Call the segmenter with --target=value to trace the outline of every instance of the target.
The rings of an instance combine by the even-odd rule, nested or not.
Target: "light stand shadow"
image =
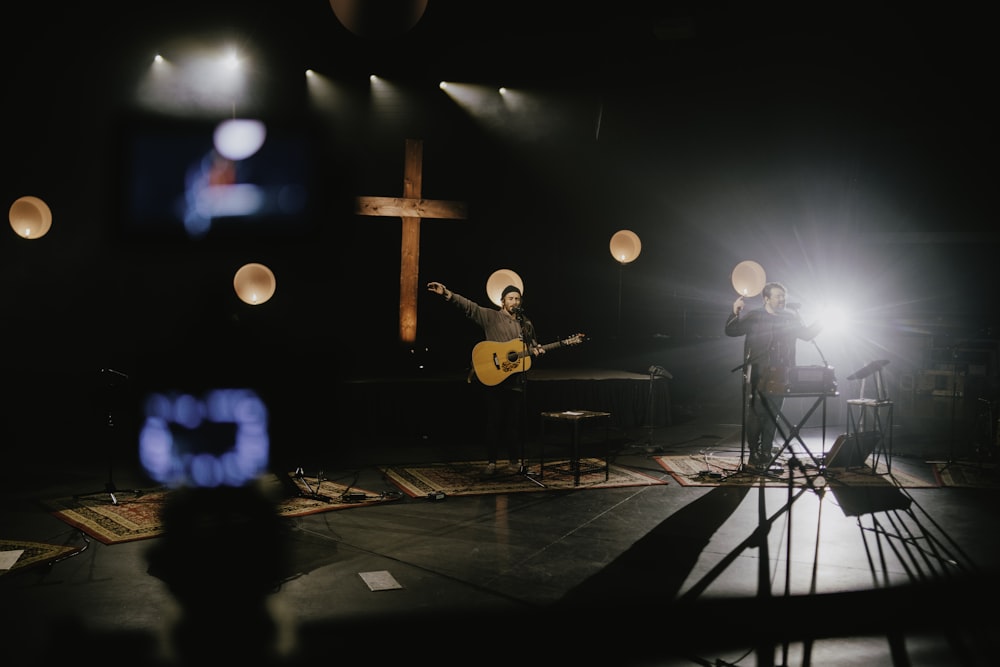
[[[749,487],[715,487],[709,492],[672,514],[604,568],[569,591],[557,604],[561,605],[592,604],[609,601],[632,602],[645,599],[658,601],[673,600],[696,564],[704,549],[720,526],[724,524],[742,502]]]
[[[856,517],[875,588],[889,588],[900,585],[890,581],[891,570],[887,558],[891,553],[912,585],[933,587],[952,586],[957,590],[979,578],[978,568],[946,532],[902,489],[893,485],[881,487],[833,487],[833,494],[844,515]],[[888,629],[886,635],[896,664],[909,664],[903,628]],[[941,631],[947,635],[952,646],[959,651],[965,651],[960,629],[950,623],[944,624]],[[973,638],[975,643],[986,647],[989,637]]]
[[[889,586],[890,569],[885,558],[891,552],[905,572],[911,583],[923,583],[949,577],[979,575],[978,568],[955,541],[901,488],[888,485],[884,487],[833,487],[833,492],[839,506],[846,516],[856,516],[875,586]]]

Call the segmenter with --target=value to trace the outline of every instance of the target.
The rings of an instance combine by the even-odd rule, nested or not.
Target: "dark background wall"
[[[754,259],[787,285],[809,318],[834,299],[854,313],[851,336],[821,338],[819,352],[803,347],[803,364],[826,358],[844,376],[874,358],[890,358],[893,387],[918,386],[922,372],[944,367],[960,351],[985,368],[987,396],[995,373],[996,309],[991,307],[997,244],[990,198],[996,132],[986,20],[970,5],[935,11],[848,4],[829,10],[728,6],[692,10],[674,3],[622,3],[589,9],[574,3],[539,3],[527,9],[433,0],[415,28],[394,36],[361,36],[346,29],[323,0],[296,3],[238,2],[143,4],[113,11],[72,3],[5,10],[3,110],[4,201],[35,194],[50,203],[55,219],[47,237],[28,243],[9,232],[0,244],[6,301],[4,324],[10,432],[27,445],[41,432],[76,433],[103,422],[105,368],[129,374],[126,403],[149,387],[251,384],[273,398],[278,424],[299,437],[318,424],[352,417],[336,411],[336,388],[347,378],[462,374],[479,332],[430,294],[420,294],[417,342],[398,341],[399,222],[352,215],[354,196],[402,194],[404,139],[424,140],[424,197],[468,202],[469,220],[425,220],[421,233],[420,284],[434,279],[483,302],[486,279],[498,268],[511,268],[525,280],[525,304],[547,341],[584,331],[589,343],[546,359],[547,366],[596,366],[641,372],[652,363],[670,368],[678,404],[730,400],[742,343],[721,337],[721,324],[735,296],[729,274],[741,260]],[[154,52],[226,36],[254,55],[255,94],[239,100],[239,113],[301,123],[314,137],[323,202],[308,233],[292,238],[245,237],[209,242],[137,237],[124,232],[118,201],[127,181],[117,149],[134,114],[165,111],[136,100]],[[511,86],[536,95],[526,114],[473,119],[435,88],[439,79]],[[234,298],[231,274],[246,261],[263,261],[276,272],[279,287],[272,302],[252,308]],[[607,244],[618,229],[633,229],[643,242],[640,258],[623,268],[611,258]],[[390,108],[369,106],[367,75],[375,70],[404,87]],[[338,84],[336,97],[319,105],[310,97],[303,71],[309,66]],[[205,109],[174,94],[170,113],[223,118],[237,109]]]

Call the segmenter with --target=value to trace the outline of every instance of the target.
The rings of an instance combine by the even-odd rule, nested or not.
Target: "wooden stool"
[[[610,412],[605,412],[585,410],[549,412],[542,412],[542,431],[540,457],[540,468],[539,477],[543,478],[546,471],[545,458],[545,424],[549,422],[558,423],[569,423],[572,427],[572,432],[570,444],[570,457],[568,463],[548,465],[548,470],[556,473],[573,475],[575,487],[579,485],[581,474],[604,470],[606,482],[609,478],[608,435]],[[581,467],[580,456],[581,425],[585,423],[599,423],[603,420],[605,427],[605,432],[603,442],[603,466],[589,465]]]

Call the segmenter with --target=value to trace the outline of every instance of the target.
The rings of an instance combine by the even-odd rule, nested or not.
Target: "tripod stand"
[[[295,478],[301,482],[305,486],[306,490],[297,489],[299,496],[316,500],[321,500],[329,503],[333,503],[333,498],[322,494],[319,492],[325,478],[323,471],[319,471],[316,478],[316,485],[315,489],[310,485],[306,478],[302,467],[300,465],[295,472]]]
[[[106,407],[106,425],[109,430],[107,439],[108,461],[108,477],[103,490],[89,493],[77,494],[76,498],[107,493],[112,503],[118,505],[117,493],[131,493],[137,497],[141,495],[143,491],[136,489],[118,489],[114,482],[113,476],[114,466],[114,455],[115,439],[109,434],[114,430],[113,407],[113,390],[124,384],[128,379],[128,375],[116,370],[106,368],[99,371],[104,379]]]

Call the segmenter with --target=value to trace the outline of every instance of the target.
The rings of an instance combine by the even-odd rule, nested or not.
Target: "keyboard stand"
[[[818,459],[810,450],[801,437],[801,426],[793,423],[773,404],[766,393],[762,392],[758,395],[763,399],[764,407],[779,433],[784,440],[781,448],[771,458],[767,467],[768,470],[775,465],[777,460],[787,448],[794,457],[794,453],[790,448],[792,440],[797,440],[809,457],[816,468],[822,472],[825,468],[825,454]],[[806,423],[818,408],[822,407],[822,442],[825,449],[826,435],[827,409],[826,402],[828,398],[838,396],[840,392],[831,392],[801,393],[787,393],[782,395],[785,400],[792,398],[811,398],[815,399],[810,407],[802,418],[801,423]],[[782,426],[782,420],[788,426],[787,434]]]

